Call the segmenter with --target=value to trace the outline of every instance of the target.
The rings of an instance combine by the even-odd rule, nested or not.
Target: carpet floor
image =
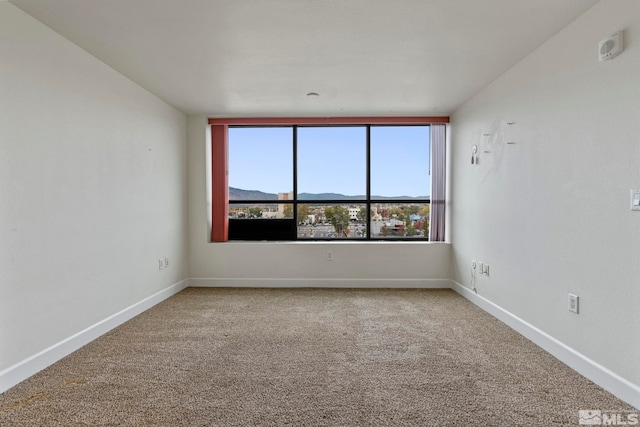
[[[0,395],[0,426],[440,426],[527,426],[578,425],[578,410],[635,410],[450,290],[254,289],[189,288],[124,324]]]

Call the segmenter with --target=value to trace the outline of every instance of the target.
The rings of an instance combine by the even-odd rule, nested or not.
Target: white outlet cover
[[[578,314],[579,310],[579,298],[578,296],[573,294],[569,294],[568,297],[568,310],[571,312]]]

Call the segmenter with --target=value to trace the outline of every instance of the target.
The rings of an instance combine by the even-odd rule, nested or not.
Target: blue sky
[[[366,194],[366,126],[345,126],[341,127],[298,127],[298,191],[310,193],[336,193],[353,196]],[[371,126],[371,190],[373,195],[392,196],[426,196],[430,195],[429,156],[429,128],[422,126]],[[292,128],[229,128],[229,186],[238,188],[273,193],[292,191],[293,187],[293,175]]]

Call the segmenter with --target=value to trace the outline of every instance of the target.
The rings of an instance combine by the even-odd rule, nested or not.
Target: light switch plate
[[[630,190],[630,207],[632,211],[640,211],[640,190]]]

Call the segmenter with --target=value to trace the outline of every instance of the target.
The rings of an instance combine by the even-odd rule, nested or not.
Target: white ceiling
[[[187,114],[204,114],[218,117],[447,115],[595,4],[598,0],[11,0],[11,2],[154,94]],[[307,92],[318,92],[320,97],[306,97]]]

